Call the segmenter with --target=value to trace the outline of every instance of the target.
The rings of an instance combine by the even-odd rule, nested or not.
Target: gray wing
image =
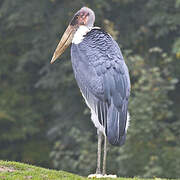
[[[77,82],[83,94],[91,109],[95,111],[98,117],[99,121],[105,128],[108,139],[111,144],[116,145],[120,145],[124,143],[125,137],[125,131],[127,118],[127,114],[128,100],[130,93],[130,82],[128,69],[125,63],[119,47],[115,41],[106,33],[100,30],[91,30],[85,37],[83,41],[79,44],[72,44],[71,52],[71,56],[73,68]]]

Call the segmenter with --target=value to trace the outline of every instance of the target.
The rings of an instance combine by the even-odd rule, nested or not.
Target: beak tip
[[[53,56],[50,62],[52,65],[54,63],[56,59],[54,55]]]

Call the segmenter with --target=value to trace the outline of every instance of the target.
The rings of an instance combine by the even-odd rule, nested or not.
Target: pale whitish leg
[[[107,138],[105,134],[104,136],[104,151],[103,164],[103,175],[107,174],[106,173],[106,163],[107,149]]]
[[[98,146],[97,159],[97,165],[96,174],[101,174],[101,168],[100,170],[101,162],[101,151],[102,137],[102,133],[100,132],[98,132]]]

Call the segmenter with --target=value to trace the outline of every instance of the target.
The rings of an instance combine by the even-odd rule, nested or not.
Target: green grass
[[[79,176],[74,174],[63,171],[59,171],[47,169],[30,165],[22,163],[16,162],[4,161],[0,161],[0,180],[56,180],[60,179],[75,180],[85,180],[89,178]],[[119,180],[137,180],[140,178],[132,178],[134,179],[128,178],[116,178]],[[156,178],[154,179],[160,180],[160,178]]]

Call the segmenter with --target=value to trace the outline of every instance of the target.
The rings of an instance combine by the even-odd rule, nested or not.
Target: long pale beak
[[[54,53],[50,63],[51,63],[51,64],[55,62],[55,61],[65,50],[71,43],[75,32],[76,30],[76,28],[74,26],[70,25],[69,25],[63,35]]]

